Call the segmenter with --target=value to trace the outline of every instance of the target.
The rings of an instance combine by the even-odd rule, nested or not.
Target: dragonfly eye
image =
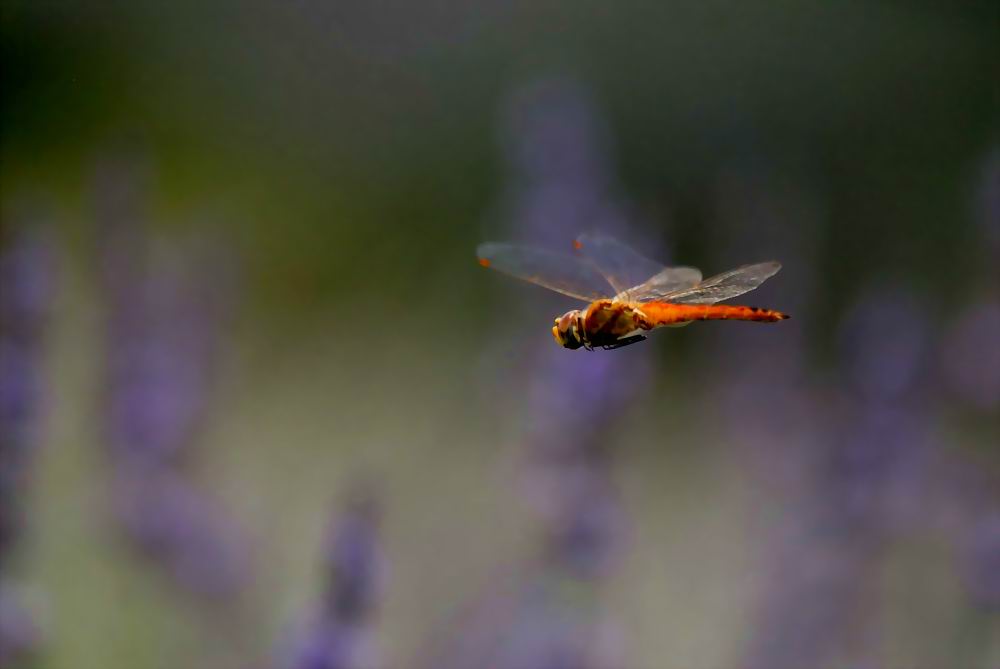
[[[582,346],[578,330],[578,317],[577,312],[570,312],[555,320],[556,325],[552,329],[553,336],[560,345],[569,349],[576,349]]]

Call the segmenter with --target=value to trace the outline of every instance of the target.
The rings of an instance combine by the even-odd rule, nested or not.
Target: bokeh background
[[[996,5],[971,2],[468,3],[375,2],[38,3],[2,2],[0,357],[0,666],[62,669],[431,667],[568,668],[994,667],[1000,665],[1000,150]],[[613,233],[655,259],[716,271],[774,257],[785,268],[748,301],[792,313],[784,324],[700,323],[615,352],[565,352],[551,342],[551,318],[574,306],[564,298],[477,267],[473,249],[484,240],[520,240],[563,249],[583,230]]]

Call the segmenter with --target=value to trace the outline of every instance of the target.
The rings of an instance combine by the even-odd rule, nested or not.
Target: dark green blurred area
[[[263,304],[311,303],[343,292],[413,296],[431,256],[445,263],[463,263],[478,239],[504,234],[477,224],[496,195],[502,169],[496,143],[497,112],[512,86],[538,75],[567,72],[589,85],[610,122],[626,191],[642,207],[668,202],[677,224],[673,234],[684,261],[706,265],[714,242],[705,189],[719,167],[747,155],[779,175],[806,172],[828,197],[831,209],[823,255],[826,297],[835,307],[860,279],[901,272],[941,297],[953,295],[964,282],[961,263],[973,244],[963,186],[996,133],[997,13],[987,4],[776,2],[768,5],[720,2],[684,6],[665,3],[518,4],[480,3],[463,8],[402,2],[350,5],[258,3],[80,5],[4,3],[2,136],[5,190],[23,182],[52,185],[72,198],[80,195],[96,152],[124,144],[141,146],[155,156],[162,222],[194,205],[214,207],[230,215],[233,238],[248,252],[256,293]]]

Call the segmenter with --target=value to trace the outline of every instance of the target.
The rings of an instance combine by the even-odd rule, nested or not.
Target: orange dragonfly
[[[706,279],[693,267],[666,267],[648,259],[615,239],[602,234],[583,234],[573,242],[574,254],[562,253],[515,244],[491,242],[478,245],[478,264],[589,303],[588,308],[571,310],[555,320],[552,332],[558,344],[569,349],[619,348],[645,339],[644,332],[663,327],[679,327],[698,320],[731,320],[774,322],[790,318],[781,312],[753,307],[715,304],[753,290],[779,271],[781,264],[774,261],[742,266]]]

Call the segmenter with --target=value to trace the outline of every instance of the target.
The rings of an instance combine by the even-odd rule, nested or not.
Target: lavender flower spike
[[[44,396],[41,378],[43,332],[52,292],[52,254],[48,239],[22,230],[0,230],[0,666],[5,667],[27,662],[37,654],[41,641],[42,631],[25,606],[20,588],[10,577],[9,568],[24,534],[28,516],[24,503],[31,476],[33,455],[40,442],[39,430]]]
[[[210,495],[190,483],[187,472],[211,407],[214,374],[224,344],[225,324],[232,296],[218,287],[228,288],[227,267],[199,237],[193,244],[158,244],[150,233],[140,176],[150,171],[142,161],[119,161],[103,165],[95,185],[95,209],[101,226],[100,257],[107,318],[106,385],[104,425],[109,460],[114,473],[111,495],[117,519],[132,544],[189,590],[233,601],[250,573],[243,533]]]
[[[345,512],[334,522],[324,554],[324,571],[328,580],[317,611],[301,638],[295,643],[287,668],[292,669],[373,669],[379,665],[373,638],[373,626],[385,570],[384,558],[378,541],[379,505],[370,492],[355,492]]]

